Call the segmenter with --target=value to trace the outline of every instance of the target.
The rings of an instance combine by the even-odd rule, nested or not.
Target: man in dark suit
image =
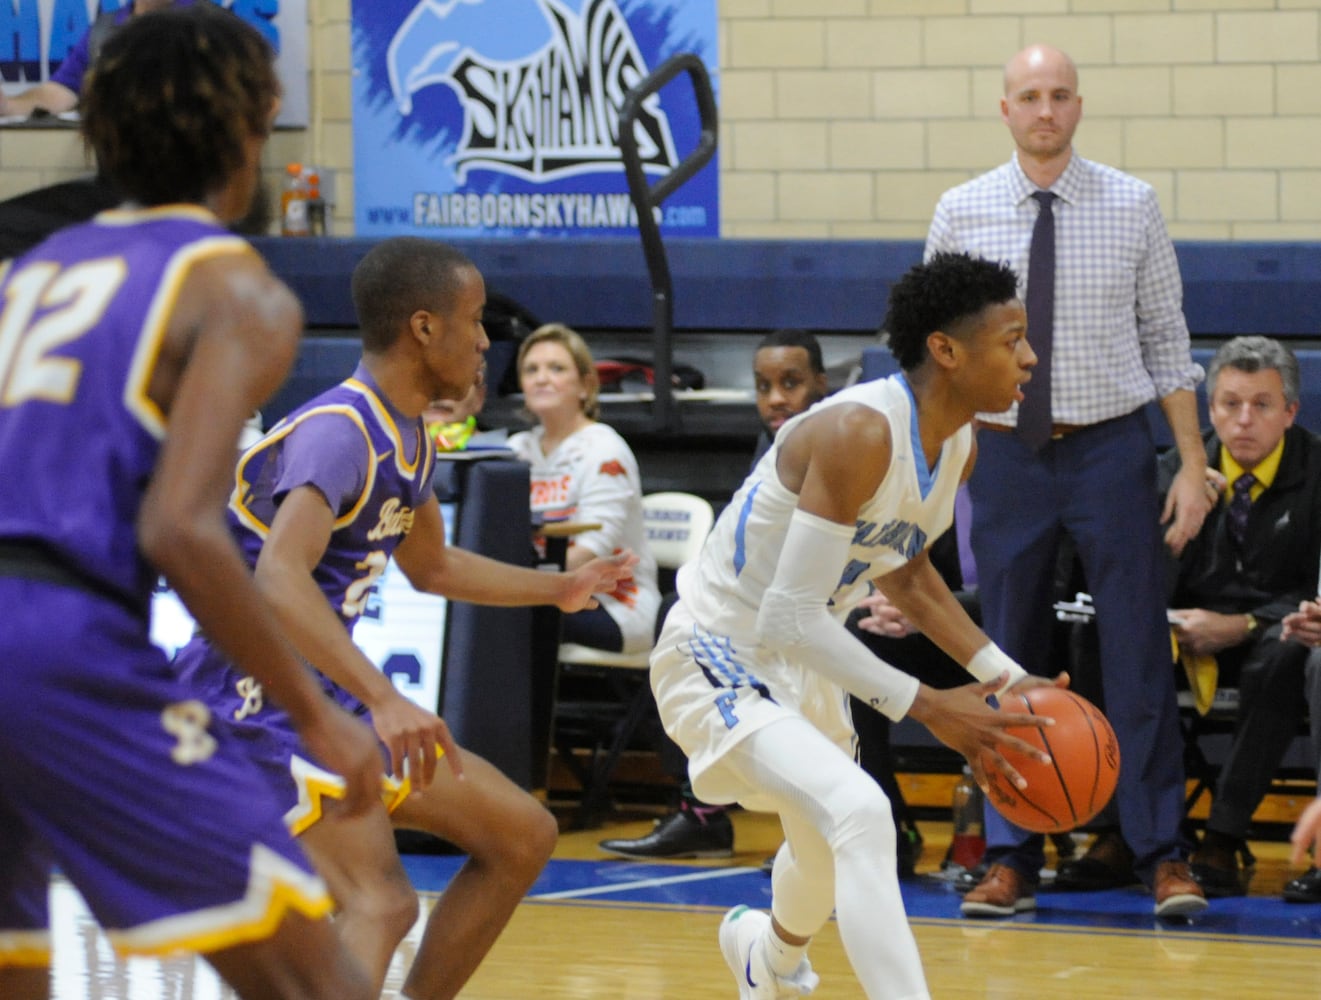
[[[1181,655],[1214,658],[1221,686],[1238,686],[1241,703],[1231,746],[1218,779],[1204,838],[1191,860],[1193,874],[1209,897],[1243,894],[1247,874],[1239,865],[1252,815],[1265,794],[1305,711],[1304,676],[1307,647],[1282,638],[1282,619],[1316,593],[1318,557],[1321,553],[1321,439],[1294,423],[1299,407],[1299,367],[1293,352],[1275,340],[1256,336],[1235,338],[1221,347],[1210,364],[1207,384],[1211,430],[1205,434],[1207,466],[1224,476],[1223,498],[1174,564],[1170,608]],[[1160,466],[1162,488],[1167,487],[1178,467],[1177,455],[1166,455]]]

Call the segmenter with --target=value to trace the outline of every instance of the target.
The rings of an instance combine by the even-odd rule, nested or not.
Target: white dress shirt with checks
[[[1182,285],[1177,261],[1153,187],[1121,171],[1074,155],[1051,189],[1056,195],[1056,258],[1051,410],[1056,423],[1087,425],[1126,415],[1149,402],[1180,389],[1194,390],[1204,373],[1190,358],[1189,334],[1182,310]],[[1010,162],[944,193],[935,211],[926,246],[927,258],[939,251],[966,252],[1010,264],[1025,285],[1031,232],[1039,210],[1030,196],[1037,188],[1021,169],[1016,156]],[[1006,413],[982,416],[985,422],[1014,426],[1017,406]]]

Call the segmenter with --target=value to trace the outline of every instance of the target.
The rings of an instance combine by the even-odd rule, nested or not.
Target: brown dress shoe
[[[1202,887],[1193,879],[1189,864],[1181,860],[1169,860],[1158,863],[1153,884],[1155,902],[1154,913],[1161,918],[1186,917],[1202,912],[1208,905]]]
[[[1036,906],[1035,887],[1029,879],[1012,867],[997,863],[991,866],[979,884],[964,896],[960,909],[964,916],[979,917],[1012,916],[1017,913],[1034,910]]]

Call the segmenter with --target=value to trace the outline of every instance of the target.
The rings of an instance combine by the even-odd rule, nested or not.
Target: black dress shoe
[[[1130,886],[1140,881],[1133,870],[1133,855],[1118,833],[1106,832],[1099,835],[1083,857],[1063,861],[1059,866],[1052,886],[1057,890],[1086,892],[1099,891]]]
[[[1283,892],[1283,898],[1286,902],[1297,903],[1321,903],[1321,870],[1314,866],[1310,868],[1303,874],[1289,881],[1285,886]]]
[[[733,850],[733,828],[729,816],[723,811],[710,812],[704,817],[689,809],[682,808],[669,816],[657,821],[651,833],[637,839],[608,839],[600,842],[600,848],[609,853],[636,860],[693,858],[718,858],[731,857]]]
[[[1208,831],[1199,847],[1191,859],[1190,868],[1193,879],[1201,885],[1207,898],[1222,898],[1246,895],[1248,883],[1255,869],[1255,859],[1243,841]]]
[[[1207,898],[1224,898],[1246,895],[1246,881],[1241,871],[1237,868],[1224,868],[1203,863],[1194,862],[1190,866],[1192,877],[1202,888]]]

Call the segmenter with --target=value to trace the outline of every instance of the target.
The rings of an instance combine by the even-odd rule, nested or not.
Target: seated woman
[[[521,344],[516,364],[525,407],[538,423],[533,429],[512,435],[507,445],[531,467],[531,511],[543,521],[568,520],[601,526],[572,537],[568,548],[566,568],[572,569],[596,557],[629,548],[640,556],[632,578],[612,594],[600,596],[600,606],[563,616],[563,640],[613,652],[642,652],[652,646],[659,604],[656,563],[648,550],[637,461],[622,436],[599,421],[598,383],[592,355],[581,336],[563,324],[549,324],[536,329]]]

